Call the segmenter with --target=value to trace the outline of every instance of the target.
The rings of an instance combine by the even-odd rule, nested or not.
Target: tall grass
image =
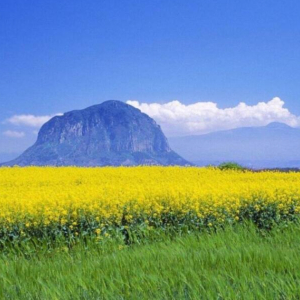
[[[110,240],[100,245],[93,242],[81,243],[70,249],[63,246],[48,251],[46,247],[30,255],[30,248],[25,256],[23,250],[19,252],[8,251],[0,256],[0,299],[136,299],[296,299],[300,299],[300,224],[293,224],[285,228],[276,228],[270,232],[258,231],[253,224],[244,224],[211,233],[205,232],[175,238],[165,237],[163,242],[145,242],[139,245],[124,246]]]

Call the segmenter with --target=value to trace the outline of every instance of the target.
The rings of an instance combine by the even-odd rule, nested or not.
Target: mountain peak
[[[291,128],[292,127],[284,123],[278,122],[273,122],[269,123],[266,127],[268,128],[279,129]]]
[[[100,104],[98,105],[111,104],[117,104],[126,106],[129,105],[124,102],[120,100],[116,100],[112,99],[110,100],[106,100],[104,101]]]
[[[185,165],[189,163],[169,148],[168,142],[159,125],[147,115],[134,107],[117,100],[109,100],[97,105],[92,106],[85,109],[68,112],[61,116],[53,118],[43,125],[39,132],[37,141],[32,147],[28,149],[19,157],[13,161],[4,165],[18,165],[22,166],[31,165],[56,165],[100,166],[111,165],[115,166],[124,165]]]
[[[98,104],[96,104],[88,107],[81,110],[76,110],[64,113],[66,114],[70,114],[80,112],[78,113],[85,112],[93,112],[99,110],[112,110],[112,112],[118,112],[118,109],[126,109],[137,110],[136,108],[126,103],[119,100],[108,100]]]
[[[119,100],[108,100],[106,101],[105,101],[98,105],[97,106],[105,107],[109,108],[110,107],[133,107]]]

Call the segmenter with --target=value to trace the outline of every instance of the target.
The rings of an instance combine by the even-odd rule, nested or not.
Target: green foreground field
[[[274,228],[272,232],[258,232],[255,226],[248,224],[225,229],[212,233],[202,233],[184,236],[171,240],[165,236],[164,242],[155,242],[123,247],[113,241],[99,245],[93,243],[78,245],[70,250],[64,247],[49,251],[31,252],[29,248],[25,258],[23,249],[20,254],[10,251],[6,254],[2,254],[0,260],[0,299],[146,299],[300,299],[300,224],[294,224],[284,228]]]

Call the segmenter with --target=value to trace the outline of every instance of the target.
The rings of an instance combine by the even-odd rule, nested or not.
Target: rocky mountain
[[[110,100],[98,105],[92,106],[85,109],[68,112],[61,116],[56,116],[42,126],[39,132],[36,143],[17,158],[2,165],[15,165],[24,166],[33,165],[42,166],[46,165],[57,166],[66,166],[70,165],[83,166],[118,166],[123,165],[127,166],[142,165],[186,165],[190,163],[174,152],[169,146],[168,142],[159,125],[147,115],[135,108],[120,101]]]
[[[291,127],[285,124],[275,122],[263,127],[251,127],[215,132],[203,135],[172,138],[169,139],[171,147],[178,153],[195,164],[202,166],[211,164],[215,165],[227,161],[234,161],[249,167],[258,168],[296,168],[300,167],[300,129]]]

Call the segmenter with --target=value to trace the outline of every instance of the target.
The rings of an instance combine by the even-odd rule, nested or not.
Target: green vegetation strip
[[[29,255],[24,256],[24,251],[0,255],[0,299],[7,299],[147,299],[300,299],[300,225],[295,223],[285,228],[275,228],[270,232],[259,231],[251,224],[241,225],[212,233],[207,232],[179,237],[172,240],[166,236],[164,242],[153,242],[129,246],[123,246],[113,241],[100,244],[91,243],[79,244],[70,250],[64,247],[49,251],[45,249]]]

